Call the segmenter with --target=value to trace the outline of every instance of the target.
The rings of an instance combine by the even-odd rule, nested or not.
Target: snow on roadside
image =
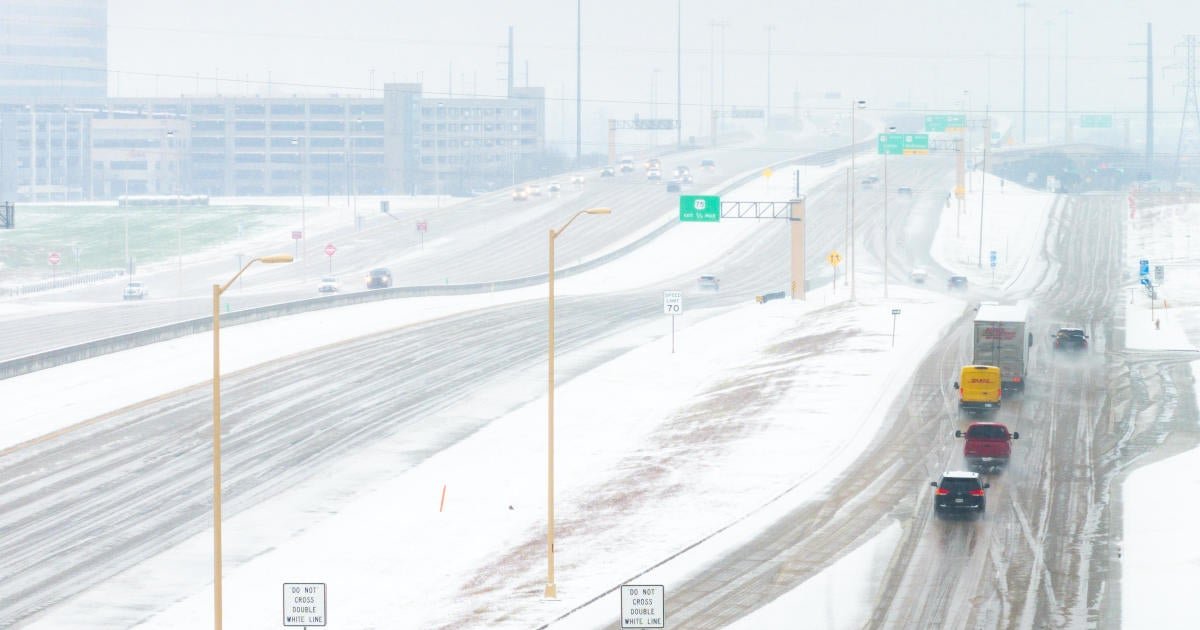
[[[1039,254],[1046,235],[1047,223],[1057,195],[1028,188],[992,175],[986,175],[986,191],[981,173],[971,173],[971,191],[966,194],[965,213],[957,217],[957,203],[952,197],[948,208],[943,206],[939,227],[931,253],[932,258],[945,268],[968,278],[972,290],[989,287],[1006,290],[1014,288],[1026,294],[1039,279],[1038,274],[1024,273],[1028,264],[1045,264]],[[993,250],[997,256],[994,278],[989,255]],[[982,248],[980,237],[980,223],[981,203],[983,207]],[[980,249],[984,260],[980,266]]]
[[[1164,629],[1200,627],[1200,615],[1194,608],[1160,605],[1164,601],[1188,601],[1200,579],[1200,550],[1194,544],[1194,525],[1200,513],[1181,511],[1178,497],[1200,492],[1200,447],[1132,471],[1122,485],[1122,503],[1121,606],[1123,627]],[[1196,351],[1200,332],[1200,283],[1197,279],[1197,257],[1190,250],[1190,234],[1196,226],[1200,206],[1172,205],[1142,208],[1126,223],[1128,284],[1132,301],[1124,304],[1126,347],[1131,350]],[[1158,299],[1152,312],[1149,298],[1137,282],[1138,259],[1149,259],[1151,268],[1164,265],[1164,282],[1158,286]],[[1194,384],[1200,382],[1200,360],[1190,364]],[[1200,407],[1200,388],[1196,388],[1197,403]]]

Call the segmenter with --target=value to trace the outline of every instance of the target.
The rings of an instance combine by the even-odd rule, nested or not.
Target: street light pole
[[[889,192],[888,183],[888,155],[885,151],[883,157],[883,236],[884,240],[883,257],[883,297],[888,299],[888,272],[889,268],[888,263],[889,242],[888,227],[888,196]],[[888,134],[895,132],[895,126],[888,126]]]
[[[220,297],[254,262],[262,262],[266,264],[289,263],[294,259],[289,255],[281,254],[254,258],[248,262],[225,285],[213,284],[212,302],[213,310],[213,376],[212,380],[213,448],[213,457],[214,575],[214,630],[221,630],[223,625],[222,549],[221,508],[222,489],[221,476],[221,413],[220,390]]]
[[[182,238],[181,215],[179,192],[179,182],[177,176],[175,184],[175,200],[177,236],[177,294],[182,298]],[[166,133],[168,141],[168,149],[174,149],[174,130],[169,129]]]
[[[1027,98],[1027,10],[1031,5],[1027,2],[1021,2],[1016,5],[1022,9],[1022,21],[1023,23],[1022,34],[1022,140],[1023,144],[1027,143],[1027,108],[1026,106]]]
[[[550,229],[548,240],[549,263],[548,268],[548,319],[549,323],[548,338],[548,410],[547,511],[548,515],[547,536],[547,578],[544,595],[548,600],[557,598],[555,575],[554,542],[554,402],[555,376],[554,362],[555,352],[554,322],[555,308],[554,302],[555,294],[554,288],[555,272],[555,240],[575,219],[584,214],[603,215],[611,214],[611,208],[593,208],[577,212],[558,230]]]
[[[855,241],[855,196],[853,182],[855,174],[856,135],[855,118],[855,110],[866,108],[866,100],[852,101],[851,114],[851,160],[850,175],[851,181],[850,204],[850,236],[848,250],[853,250],[853,255],[850,255],[850,285],[851,289],[850,300],[854,301],[856,297],[856,269],[857,247]]]

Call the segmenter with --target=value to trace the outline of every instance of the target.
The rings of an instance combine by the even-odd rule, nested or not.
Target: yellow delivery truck
[[[962,367],[960,371],[960,380],[954,383],[954,388],[960,391],[960,409],[969,413],[981,413],[994,411],[999,409],[1001,403],[1003,382],[1000,367],[988,365],[968,365]]]

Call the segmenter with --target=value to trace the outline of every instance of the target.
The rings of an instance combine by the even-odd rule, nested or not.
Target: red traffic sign
[[[331,243],[328,243],[324,249],[325,255],[332,257],[338,249]]]
[[[426,220],[421,220],[416,223],[416,227],[418,231],[423,232],[427,232],[428,226]]]
[[[51,252],[48,257],[48,260],[51,265],[57,265],[61,260],[60,254],[57,252]]]
[[[302,237],[302,232],[298,230],[294,230],[291,232],[291,236],[293,240],[300,240]]]

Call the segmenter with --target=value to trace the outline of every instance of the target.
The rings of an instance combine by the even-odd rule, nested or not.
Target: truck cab
[[[960,371],[960,381],[954,382],[954,388],[960,392],[960,409],[968,413],[984,413],[996,411],[1000,408],[1002,396],[1002,375],[999,367],[987,365],[968,365],[962,367]]]
[[[977,471],[996,470],[1007,465],[1011,452],[1011,441],[1020,437],[1018,432],[1010,433],[1004,424],[993,422],[976,422],[970,424],[965,432],[960,430],[955,432],[955,438],[965,438],[963,454],[969,470]]]

